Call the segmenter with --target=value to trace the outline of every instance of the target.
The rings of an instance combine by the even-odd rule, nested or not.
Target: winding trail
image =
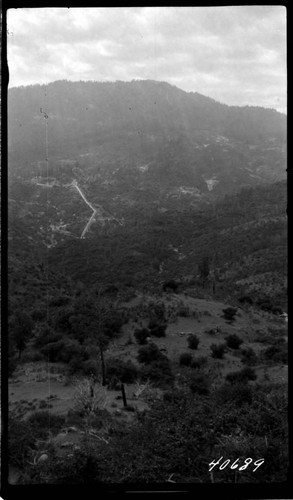
[[[94,211],[92,212],[96,212],[96,210],[92,205],[85,197],[83,193],[77,184],[77,181],[75,180],[73,180],[71,185],[75,187],[78,191],[84,200],[87,205]]]
[[[85,227],[82,233],[80,238],[84,238],[86,233],[89,229],[91,225],[95,220],[94,218],[96,214],[96,210],[95,210]]]
[[[89,201],[88,203],[88,201],[79,187],[76,180],[73,180],[71,185],[76,188],[79,193],[85,202],[91,209],[93,212],[93,213],[86,225],[80,237],[81,238],[83,239],[85,236],[91,225],[94,221],[96,219],[94,219],[97,212],[97,211]]]

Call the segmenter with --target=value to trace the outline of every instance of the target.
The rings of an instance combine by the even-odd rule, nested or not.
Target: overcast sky
[[[194,91],[231,105],[255,105],[274,108],[286,113],[286,71],[286,11],[284,6],[271,6],[211,7],[189,7],[71,8],[10,9],[7,14],[8,36],[8,61],[10,77],[9,87],[39,83],[45,83],[62,79],[107,81],[141,79],[150,79],[169,82],[186,91]]]

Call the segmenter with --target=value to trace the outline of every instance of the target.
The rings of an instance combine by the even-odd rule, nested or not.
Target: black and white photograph
[[[240,490],[248,485],[285,484],[289,477],[288,425],[287,153],[287,13],[284,5],[196,6],[190,7],[24,7],[7,9],[7,118],[8,280],[7,309],[8,403],[8,487],[44,485],[92,485],[98,487],[119,485],[127,490],[187,491],[197,484],[233,485]]]

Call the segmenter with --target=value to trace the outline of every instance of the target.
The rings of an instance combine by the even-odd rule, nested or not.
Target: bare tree
[[[99,384],[94,385],[92,380],[88,378],[78,380],[75,384],[74,403],[74,408],[78,411],[83,413],[89,415],[97,410],[105,407],[107,403],[107,392],[105,388]]]

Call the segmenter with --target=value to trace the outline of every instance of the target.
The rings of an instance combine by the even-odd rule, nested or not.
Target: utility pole
[[[47,113],[41,108],[40,107],[40,111],[43,115],[46,121],[45,122],[45,159],[46,163],[47,179],[48,177],[49,168],[49,164],[48,141],[48,119],[49,117]]]

